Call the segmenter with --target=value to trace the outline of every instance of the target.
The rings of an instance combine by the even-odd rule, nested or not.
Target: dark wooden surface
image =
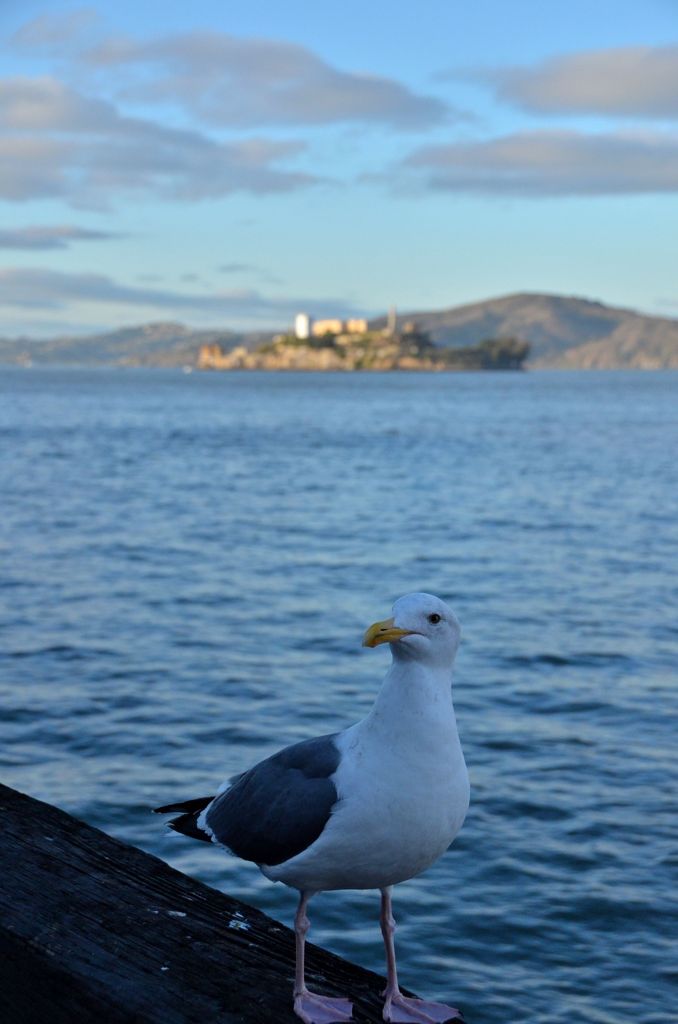
[[[234,1024],[299,1024],[291,1009],[294,954],[293,932],[264,914],[174,870],[159,859],[112,838],[58,809],[0,785],[0,1021],[4,1024]],[[383,978],[308,944],[308,986],[329,995],[350,995],[354,1002],[354,1016],[357,1022],[381,1022]]]

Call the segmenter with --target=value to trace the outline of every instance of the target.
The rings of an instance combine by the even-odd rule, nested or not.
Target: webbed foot
[[[342,1024],[352,1019],[352,1004],[349,999],[328,997],[307,991],[294,996],[294,1013],[306,1024]]]
[[[408,998],[399,992],[387,997],[383,1012],[384,1020],[393,1024],[443,1024],[454,1021],[463,1022],[463,1016],[460,1010],[454,1007],[414,998]]]

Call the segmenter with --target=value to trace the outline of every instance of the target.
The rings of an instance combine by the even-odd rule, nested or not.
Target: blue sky
[[[522,290],[573,294],[668,316],[678,315],[675,266],[678,230],[678,8],[673,0],[586,3],[423,0],[416,6],[399,2],[208,2],[172,5],[154,0],[103,6],[6,0],[0,7],[0,335],[49,335],[172,318],[197,326],[284,327],[298,308],[320,316],[379,313],[394,302],[402,310],[441,308]]]

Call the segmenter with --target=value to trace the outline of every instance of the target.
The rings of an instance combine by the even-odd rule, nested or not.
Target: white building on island
[[[312,317],[305,313],[299,313],[295,316],[294,325],[294,336],[300,340],[307,340],[311,338],[321,338],[327,335],[339,336],[343,334],[352,335],[365,334],[368,330],[368,321],[364,318],[351,318],[344,320],[337,318],[322,319],[314,321]]]
[[[302,312],[296,315],[294,325],[294,332],[297,339],[306,339],[310,338],[312,329],[312,318],[307,314]]]

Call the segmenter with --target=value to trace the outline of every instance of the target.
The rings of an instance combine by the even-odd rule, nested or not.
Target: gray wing
[[[301,742],[286,748],[236,778],[230,788],[217,796],[207,808],[201,822],[218,842],[223,844],[239,857],[259,864],[276,865],[296,856],[312,844],[322,833],[338,797],[332,777],[339,763],[340,757],[334,734]]]

